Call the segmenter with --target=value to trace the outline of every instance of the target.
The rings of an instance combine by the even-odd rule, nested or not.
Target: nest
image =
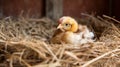
[[[119,67],[120,65],[120,22],[115,19],[105,15],[101,18],[100,16],[96,17],[90,15],[84,14],[82,14],[86,16],[86,18],[77,20],[81,23],[85,23],[93,30],[96,35],[96,41],[92,43],[83,44],[79,45],[76,48],[74,45],[70,44],[51,44],[50,45],[49,40],[53,34],[54,30],[55,32],[56,26],[57,24],[51,20],[46,18],[38,19],[29,18],[21,17],[15,20],[9,17],[4,18],[0,20],[0,67]]]

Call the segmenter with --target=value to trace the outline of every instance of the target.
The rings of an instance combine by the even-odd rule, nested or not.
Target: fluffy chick
[[[90,40],[90,42],[93,40],[91,40],[94,36],[94,35],[91,31],[90,33],[87,27],[87,26],[78,25],[77,21],[74,19],[68,16],[65,16],[59,19],[59,24],[56,31],[55,32],[52,38],[51,37],[51,42],[54,43],[61,43],[76,44],[81,44],[88,43]]]

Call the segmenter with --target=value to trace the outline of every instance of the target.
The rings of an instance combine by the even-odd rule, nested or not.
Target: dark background
[[[81,15],[79,14],[84,13],[96,13],[97,15],[101,15],[105,14],[111,16],[115,16],[118,20],[120,17],[120,11],[119,6],[120,0],[63,0],[63,15],[67,15],[75,17],[81,17]],[[0,17],[7,16],[16,16],[20,15],[21,12],[23,12],[23,15],[29,14],[30,17],[43,17],[47,14],[45,12],[47,11],[45,10],[46,6],[45,1],[47,0],[0,0]]]

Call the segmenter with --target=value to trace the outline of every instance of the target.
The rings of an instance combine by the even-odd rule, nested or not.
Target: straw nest
[[[82,14],[87,17],[83,18],[85,19],[79,19],[77,20],[81,23],[85,23],[90,27],[91,27],[94,32],[96,35],[96,40],[94,43],[82,44],[77,47],[73,47],[75,46],[71,44],[51,44],[50,45],[49,40],[53,34],[54,30],[55,32],[56,26],[57,24],[50,20],[46,18],[40,19],[34,19],[30,18],[20,17],[18,19],[14,20],[9,17],[4,18],[0,20],[0,67],[119,67],[120,65],[120,22],[115,19],[105,15],[102,16],[104,17],[96,17],[86,14]]]

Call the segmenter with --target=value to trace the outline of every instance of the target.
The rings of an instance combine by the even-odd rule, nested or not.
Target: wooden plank
[[[0,18],[2,18],[3,14],[2,4],[2,0],[0,0]]]
[[[63,5],[63,15],[65,15],[79,18],[84,16],[81,15],[81,13],[90,13],[88,14],[95,13],[97,15],[101,15],[106,14],[104,15],[109,15],[109,0],[64,0]]]
[[[109,15],[112,16],[113,6],[113,0],[109,0]]]
[[[63,12],[63,0],[46,0],[46,17],[50,18],[51,19],[56,20],[62,16]]]
[[[120,10],[119,3],[120,5],[120,0],[113,0],[113,4],[112,11],[112,13],[113,11],[112,16],[115,16],[116,19],[120,21]]]
[[[9,16],[18,17],[21,13],[22,12],[23,12],[23,16],[25,16],[29,15],[29,17],[35,17],[36,18],[45,16],[45,10],[44,6],[45,6],[44,0],[0,0],[0,14],[2,12],[1,16],[2,15],[5,16]]]

